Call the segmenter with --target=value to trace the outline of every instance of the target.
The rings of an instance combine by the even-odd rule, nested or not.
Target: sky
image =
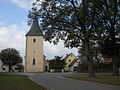
[[[20,54],[23,58],[24,60],[25,50],[25,42],[26,40],[25,35],[29,30],[30,26],[27,25],[27,21],[28,19],[27,17],[28,13],[32,6],[32,2],[36,1],[34,0],[0,0],[0,50],[2,50],[8,48],[13,48],[17,49],[20,53]],[[53,56],[64,56],[62,57],[66,56],[66,54],[72,53],[76,55],[76,56],[78,55],[77,51],[78,51],[76,48],[70,49],[64,47],[63,41],[60,41],[58,45],[53,45],[52,43],[46,42],[44,40],[44,54],[46,57],[46,59],[51,59],[55,57]]]

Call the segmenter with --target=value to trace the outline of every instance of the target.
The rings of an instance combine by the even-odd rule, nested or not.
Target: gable
[[[64,59],[66,63],[66,65],[68,65],[72,62],[74,62],[72,61],[78,58],[73,54],[71,53],[64,58]]]
[[[69,67],[75,66],[79,66],[78,65],[80,61],[80,59],[78,58],[76,59],[74,59],[69,65]]]

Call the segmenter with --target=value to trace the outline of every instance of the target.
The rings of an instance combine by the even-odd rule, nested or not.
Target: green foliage
[[[63,56],[56,56],[51,60],[62,60]]]
[[[24,66],[22,65],[18,65],[18,70],[19,72],[23,72],[24,70]]]
[[[99,43],[101,50],[101,54],[102,52],[103,57],[110,57],[112,58],[113,66],[113,75],[117,76],[118,75],[119,75],[118,65],[120,54],[119,56],[120,50],[120,42],[119,44],[120,40],[120,0],[101,0],[101,2],[98,6],[100,7],[97,10],[98,12],[96,16],[97,17],[96,19],[96,23],[98,23],[98,26],[97,27],[99,32],[100,32],[98,36],[99,36]]]
[[[113,57],[114,55],[119,56],[120,48],[120,44],[118,43],[114,43],[113,41],[106,39],[104,43],[101,44],[101,52],[104,57]]]
[[[78,47],[77,48],[82,46],[83,50],[83,53],[85,57],[89,62],[88,64],[92,63],[94,59],[98,59],[100,52],[98,45],[98,44],[103,43],[106,38],[107,38],[113,42],[115,44],[113,46],[118,42],[115,41],[117,36],[117,39],[119,39],[120,29],[120,22],[119,24],[120,16],[120,5],[120,1],[118,0],[73,0],[46,0],[39,4],[37,3],[40,1],[35,2],[35,3],[33,6],[34,9],[30,11],[29,15],[33,16],[36,14],[32,13],[35,9],[39,15],[40,19],[40,24],[42,29],[44,33],[45,40],[50,42],[54,42],[54,44],[57,44],[58,43],[60,39],[64,41],[64,45],[67,47],[72,47],[70,48],[76,47]],[[94,72],[93,67],[92,65],[89,65],[91,69],[89,69],[92,73]],[[113,51],[115,49],[112,47],[111,47]],[[97,45],[97,50],[96,48]],[[40,9],[39,7],[40,5]]]
[[[63,69],[65,64],[63,63],[65,63],[64,60],[54,60],[50,61],[50,69]]]
[[[103,73],[102,75],[97,74],[99,75],[95,78],[88,78],[86,75],[82,76],[84,75],[74,76],[64,76],[64,77],[73,79],[78,80],[82,80],[92,82],[102,83],[105,84],[116,85],[120,86],[120,77],[114,77]]]
[[[96,72],[112,72],[113,68],[112,67],[112,63],[107,63],[103,62],[105,63],[102,62],[100,63],[96,63],[94,64]]]
[[[51,69],[55,69],[59,71],[59,70],[64,69],[65,65],[65,61],[61,59],[63,58],[59,56],[55,56],[55,58],[53,58],[50,62],[50,66],[49,64],[50,68]]]
[[[28,79],[28,77],[26,76],[12,75],[8,73],[0,73],[0,90],[46,90],[46,89],[39,85]]]
[[[101,3],[97,6],[100,8],[97,8],[98,14],[97,12],[96,18],[97,16],[96,21],[96,22],[100,25],[96,27],[98,27],[98,31],[100,32],[98,36],[99,36],[100,43],[103,56],[106,56],[111,57],[117,54],[118,56],[119,50],[120,49],[119,46],[120,46],[119,41],[120,35],[119,37],[120,33],[120,8],[119,10],[120,6],[120,1],[118,0],[101,0]]]
[[[78,68],[78,72],[88,72],[88,65],[85,63],[81,63],[83,64],[79,64]]]
[[[15,65],[20,62],[21,57],[20,57],[19,53],[16,49],[12,48],[8,48],[3,50],[0,52],[0,59],[4,65],[8,65],[9,67],[9,73],[13,65]]]
[[[68,47],[79,47],[81,42],[81,38],[83,40],[90,37],[93,29],[94,17],[93,19],[94,14],[93,7],[94,2],[93,2],[90,0],[89,0],[86,3],[78,0],[45,0],[40,5],[42,7],[38,8],[39,5],[37,4],[38,2],[34,5],[33,4],[33,8],[37,9],[38,10],[37,13],[39,13],[40,19],[40,24],[45,36],[45,40],[50,42],[54,42],[56,45],[59,41],[59,39],[64,40],[65,46]],[[34,17],[35,14],[34,13],[33,14],[34,10],[31,10],[29,14],[29,16],[33,16],[28,18],[30,18]]]

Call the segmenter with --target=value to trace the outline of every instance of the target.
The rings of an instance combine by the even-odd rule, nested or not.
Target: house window
[[[5,70],[5,68],[2,69]]]
[[[79,69],[77,67],[73,67],[73,71],[77,71]]]
[[[36,62],[35,61],[35,57],[33,60],[33,64],[34,66]]]
[[[15,66],[15,70],[18,70],[17,66],[16,68]]]
[[[36,39],[33,39],[33,42],[36,42]]]

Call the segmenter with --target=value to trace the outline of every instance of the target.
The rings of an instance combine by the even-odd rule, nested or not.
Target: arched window
[[[35,50],[34,53],[35,55]]]
[[[33,39],[33,42],[36,42],[36,39]]]
[[[33,65],[35,65],[35,57],[33,60]]]

